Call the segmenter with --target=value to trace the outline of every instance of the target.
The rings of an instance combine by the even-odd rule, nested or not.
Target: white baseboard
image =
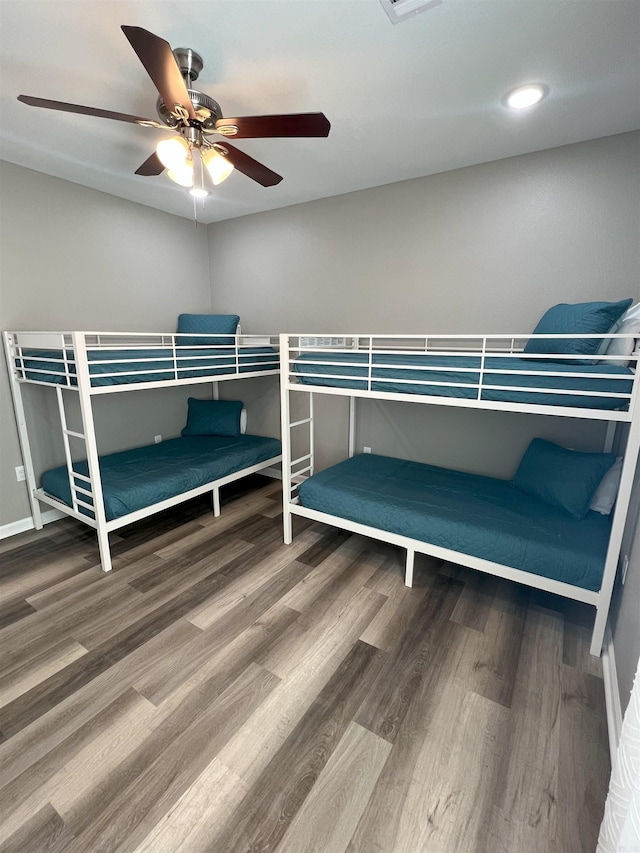
[[[0,540],[35,528],[32,517],[28,517],[2,526],[0,526]],[[65,517],[65,513],[52,509],[42,513],[42,520],[45,525]]]
[[[612,767],[614,765],[622,724],[622,714],[615,658],[613,639],[610,627],[607,625],[602,656],[602,661],[606,708],[608,732]]]

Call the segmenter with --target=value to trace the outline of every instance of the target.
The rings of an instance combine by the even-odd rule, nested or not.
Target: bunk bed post
[[[348,454],[350,458],[354,456],[355,450],[356,411],[356,404],[354,396],[349,396],[349,431]]]
[[[356,399],[353,395],[349,397],[349,435],[348,452],[349,458],[353,457],[355,453],[356,425]],[[352,341],[352,349],[357,350],[358,346],[358,338],[354,337]]]
[[[283,535],[285,544],[292,544],[292,518],[289,506],[291,499],[292,478],[291,473],[291,439],[290,416],[289,367],[289,337],[285,334],[280,334],[281,378],[280,376],[281,392],[282,465]]]
[[[82,428],[87,456],[89,475],[91,482],[91,490],[101,563],[103,571],[108,572],[112,567],[106,519],[101,482],[96,436],[94,426],[90,388],[91,388],[85,337],[83,332],[72,332],[72,339],[76,365],[77,383],[82,419]]]
[[[315,443],[314,420],[314,396],[312,391],[308,396],[309,404],[309,417],[308,421],[309,427],[309,476],[312,476],[315,472]]]
[[[415,549],[407,548],[406,556],[405,573],[405,586],[409,587],[413,587],[413,580],[415,557]]]
[[[617,421],[608,421],[604,441],[603,452],[608,453],[612,452],[614,442],[616,433]]]
[[[213,496],[213,513],[216,518],[221,515],[220,498],[220,491],[218,487],[215,487],[212,492]]]
[[[639,403],[640,387],[638,375],[636,375],[632,397],[629,408],[632,415],[622,467],[619,489],[613,513],[612,525],[601,588],[598,597],[598,601],[590,651],[592,655],[598,656],[601,654],[610,603],[613,590],[632,491],[637,462],[640,451],[640,401]]]
[[[11,332],[3,332],[7,366],[18,431],[20,446],[27,484],[28,496],[31,508],[32,518],[35,529],[40,530],[43,526],[42,515],[39,503],[34,494],[36,487],[35,476],[23,402],[21,385],[17,380],[13,358],[13,349]]]

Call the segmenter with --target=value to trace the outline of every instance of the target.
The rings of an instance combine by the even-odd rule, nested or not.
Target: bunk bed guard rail
[[[313,387],[314,392],[375,397],[402,400],[415,400],[415,395],[438,404],[625,421],[631,421],[635,400],[638,396],[637,354],[628,357],[628,367],[620,363],[620,356],[549,355],[524,352],[525,343],[536,339],[576,341],[576,335],[438,335],[420,336],[398,335],[299,335],[280,335],[282,381],[293,389],[302,385]],[[603,344],[621,335],[585,335],[579,337],[600,340]]]
[[[4,332],[7,355],[17,381],[56,385],[77,389],[83,375],[88,376],[91,393],[107,393],[125,389],[132,385],[143,384],[147,387],[194,383],[241,374],[243,378],[279,372],[278,337],[266,335],[228,334],[211,335],[179,333],[61,332],[29,332]]]

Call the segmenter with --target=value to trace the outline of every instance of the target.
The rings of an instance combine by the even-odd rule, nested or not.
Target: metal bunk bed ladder
[[[294,421],[290,418],[290,399],[288,394],[281,394],[281,417],[282,431],[287,430],[287,440],[282,442],[283,514],[283,532],[285,544],[292,544],[292,521],[291,514],[288,509],[290,503],[297,503],[298,499],[296,493],[300,484],[314,473],[314,436],[313,425],[314,405],[313,394],[308,394],[308,414]],[[306,446],[309,451],[292,460],[293,430],[306,426]],[[299,465],[304,467],[294,468]]]

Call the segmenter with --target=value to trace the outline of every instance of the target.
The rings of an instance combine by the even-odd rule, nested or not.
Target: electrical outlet
[[[154,441],[156,444],[161,442],[162,440],[162,435],[157,435],[155,436],[154,437]]]
[[[26,477],[25,473],[24,466],[17,466],[15,469],[16,479],[18,482],[25,481]]]
[[[628,555],[624,555],[623,559],[622,574],[622,584],[624,585],[626,578],[629,565],[629,559]]]
[[[366,453],[371,454],[373,448],[365,446],[363,448],[363,452]]]

